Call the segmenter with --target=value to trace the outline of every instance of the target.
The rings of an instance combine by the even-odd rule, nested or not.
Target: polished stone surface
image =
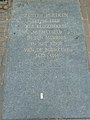
[[[43,118],[85,118],[90,117],[90,77],[88,74],[88,66],[84,34],[83,29],[80,13],[80,6],[78,0],[41,0],[13,0],[13,6],[11,19],[9,27],[9,39],[7,43],[7,51],[5,75],[4,99],[3,110],[3,118],[6,119]]]

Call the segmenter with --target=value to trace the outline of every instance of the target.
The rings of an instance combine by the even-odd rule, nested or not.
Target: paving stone
[[[9,13],[5,12],[1,12],[0,15],[0,21],[3,21],[7,19],[7,14]]]
[[[2,55],[0,55],[0,68],[1,70],[2,60]]]
[[[86,36],[86,39],[87,51],[90,52],[90,36]],[[90,58],[89,57],[89,59],[90,59]]]
[[[6,27],[2,26],[4,27],[0,27],[0,33],[1,33],[6,31]]]
[[[83,19],[87,20],[88,19],[87,8],[82,6],[81,7],[81,11]]]
[[[7,25],[7,20],[3,20],[5,21],[0,21],[0,27],[6,27]]]
[[[90,35],[89,25],[88,20],[83,20],[84,29],[85,33],[86,36]]]
[[[0,69],[0,74],[2,77],[3,79],[4,77],[4,75],[5,65],[3,65],[3,55],[2,58]],[[1,56],[1,55],[0,54],[0,56]],[[2,80],[1,79],[1,81],[2,81]]]
[[[5,41],[0,41],[0,47],[3,47],[4,49],[5,45]]]
[[[89,20],[89,24],[90,22],[90,0],[87,0],[87,12]]]
[[[87,5],[86,0],[79,0],[80,2],[81,7],[82,6],[86,6]]]
[[[5,49],[6,48],[0,47],[0,55],[4,55]]]
[[[3,37],[0,37],[0,41],[5,41],[5,36],[1,36]]]
[[[0,37],[4,37],[5,35],[5,33],[4,32],[0,32]]]
[[[90,0],[86,0],[86,2],[87,7],[90,7]],[[85,0],[84,0],[84,1],[85,1]]]
[[[88,12],[88,13],[89,25],[90,23],[90,8],[88,6],[88,10],[87,8]]]

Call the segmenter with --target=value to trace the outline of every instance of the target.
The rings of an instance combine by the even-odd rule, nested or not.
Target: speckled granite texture
[[[7,43],[7,53],[6,60],[5,79],[4,94],[3,111],[3,119],[19,119],[40,118],[86,118],[90,117],[90,77],[88,71],[88,65],[84,34],[83,30],[83,26],[80,13],[80,6],[78,0],[13,0],[12,14],[9,26],[9,39]]]

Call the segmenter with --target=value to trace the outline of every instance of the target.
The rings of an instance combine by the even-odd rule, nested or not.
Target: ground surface
[[[9,16],[9,11],[1,8],[1,7],[0,5],[1,10],[0,8],[0,117],[1,119],[2,105],[3,100],[1,96],[2,96],[3,86],[3,76],[4,78],[3,73],[1,76],[1,72],[2,74],[4,70],[4,64],[2,63],[4,63],[3,59],[4,61],[5,50],[5,46],[8,34],[7,32],[7,28]],[[85,32],[86,42],[87,50],[89,67],[88,67],[90,71],[90,0],[80,0],[81,6],[82,19],[84,23]]]

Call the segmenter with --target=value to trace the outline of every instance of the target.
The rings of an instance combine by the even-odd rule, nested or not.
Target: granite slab
[[[13,0],[13,6],[11,12],[11,18],[8,29],[9,33],[9,36],[7,44],[6,64],[5,71],[4,91],[3,112],[3,119],[8,120],[20,119],[47,118],[90,118],[90,76],[88,70],[88,64],[86,47],[84,34],[83,25],[81,18],[80,7],[79,0]]]

